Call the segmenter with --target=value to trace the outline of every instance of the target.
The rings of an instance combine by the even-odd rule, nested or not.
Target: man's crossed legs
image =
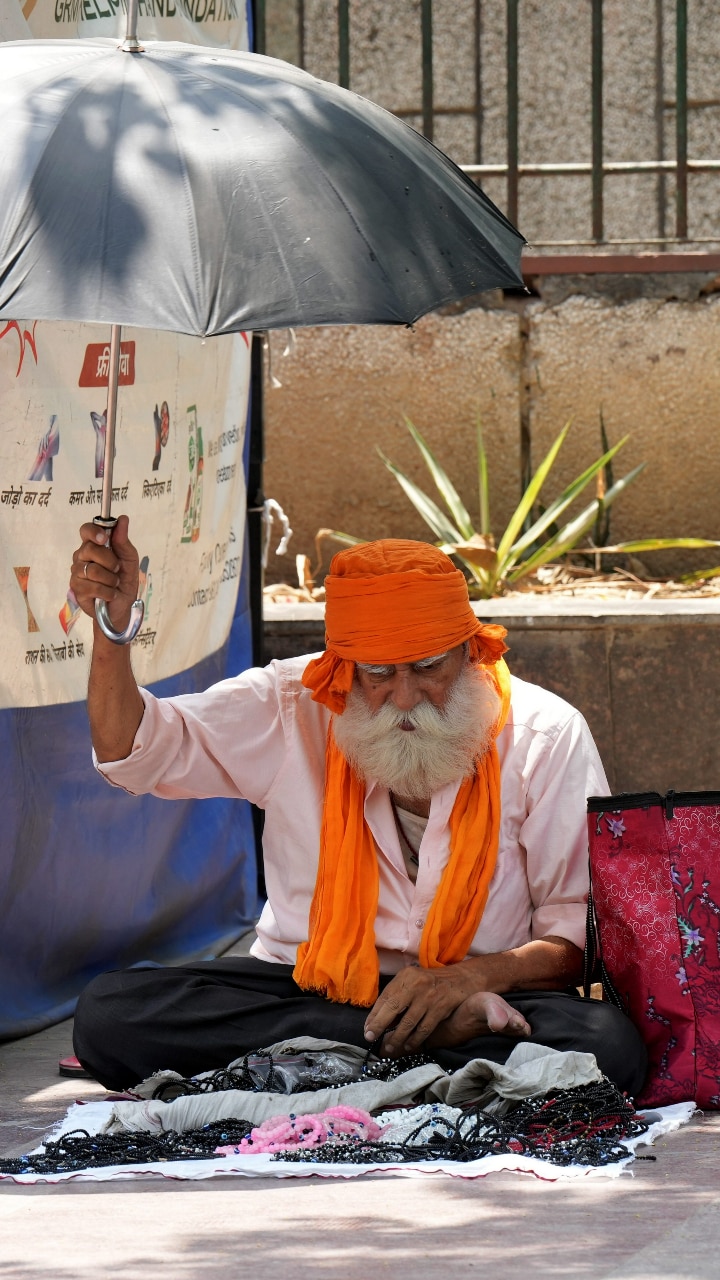
[[[105,1086],[116,1091],[131,1087],[157,1070],[172,1069],[184,1076],[221,1068],[242,1055],[300,1035],[364,1046],[381,1055],[381,1046],[368,1044],[363,1033],[368,1009],[335,1003],[302,990],[294,981],[292,966],[247,958],[228,958],[175,968],[141,967],[103,974],[91,982],[79,999],[75,1019],[74,1049],[83,1066]],[[594,1053],[599,1067],[623,1091],[634,1097],[642,1087],[647,1063],[645,1047],[635,1027],[619,1010],[604,1002],[583,999],[574,992],[535,991],[506,993],[503,998],[523,1015],[533,1030],[527,1040],[563,1051],[573,1050]],[[478,1057],[504,1063],[518,1041],[518,1036],[487,1031],[453,1047],[428,1049],[431,1059],[451,1071]]]

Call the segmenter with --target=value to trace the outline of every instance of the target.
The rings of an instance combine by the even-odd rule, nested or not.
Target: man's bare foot
[[[519,1012],[507,1003],[501,996],[491,992],[478,992],[466,998],[449,1017],[439,1024],[422,1047],[452,1047],[489,1032],[523,1037],[531,1034],[531,1027]]]

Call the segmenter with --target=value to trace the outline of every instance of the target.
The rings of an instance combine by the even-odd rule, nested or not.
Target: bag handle
[[[583,978],[582,985],[584,998],[590,998],[590,989],[593,982],[599,980],[597,976],[599,941],[595,916],[591,873],[588,894],[586,921],[586,936],[583,960]]]
[[[583,961],[583,995],[586,999],[590,998],[590,989],[593,982],[601,982],[605,999],[624,1013],[628,1013],[625,1004],[618,992],[604,964],[595,908],[592,884],[592,871],[589,867],[589,884],[586,923],[586,940]]]

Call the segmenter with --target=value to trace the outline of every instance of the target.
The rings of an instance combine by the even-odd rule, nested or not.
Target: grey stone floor
[[[712,1280],[720,1278],[720,1113],[702,1115],[655,1146],[656,1163],[637,1162],[634,1177],[557,1185],[510,1173],[481,1179],[373,1177],[350,1180],[216,1180],[194,1184],[153,1179],[114,1183],[24,1187],[0,1182],[0,1273],[4,1280],[96,1280],[110,1276],[115,1280],[234,1280],[251,1275],[263,1280],[376,1280],[386,1276],[428,1280],[437,1277],[485,1277],[497,1280],[556,1277],[573,1280]],[[32,1148],[75,1098],[103,1095],[102,1087],[89,1081],[66,1080],[57,1075],[57,1059],[71,1049],[69,1022],[0,1048],[0,1149],[4,1155]]]

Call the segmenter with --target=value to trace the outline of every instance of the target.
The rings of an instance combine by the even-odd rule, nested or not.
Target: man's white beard
[[[461,671],[451,689],[445,707],[441,711],[425,700],[410,711],[401,711],[388,701],[374,714],[356,683],[348,695],[345,712],[333,717],[333,730],[337,746],[364,782],[374,780],[398,796],[416,799],[427,799],[446,784],[464,779],[474,773],[476,761],[491,745],[493,727],[499,714],[500,702],[498,694],[484,671],[468,664]],[[399,728],[402,722],[414,724],[414,731]]]

